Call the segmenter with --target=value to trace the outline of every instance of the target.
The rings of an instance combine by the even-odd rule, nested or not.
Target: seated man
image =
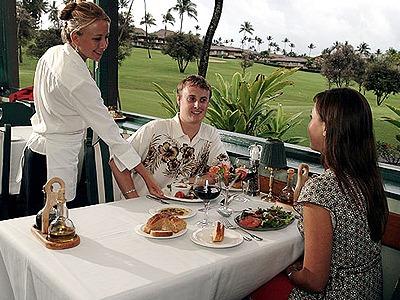
[[[228,161],[228,157],[217,131],[213,126],[202,123],[206,113],[211,95],[211,87],[203,77],[196,75],[190,75],[179,83],[177,87],[177,101],[179,108],[179,113],[172,119],[154,120],[144,125],[128,139],[142,159],[143,165],[150,171],[161,189],[173,182],[192,177],[201,172],[208,166],[217,164],[222,161]],[[137,174],[133,174],[133,181],[129,171],[120,172],[112,159],[110,165],[119,186],[125,198],[137,197],[148,193],[145,183]]]

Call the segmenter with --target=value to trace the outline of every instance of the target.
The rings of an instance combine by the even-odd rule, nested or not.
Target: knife
[[[159,201],[164,204],[171,204],[167,201],[166,201],[163,199],[159,197],[149,194],[145,196],[147,197],[147,198]]]

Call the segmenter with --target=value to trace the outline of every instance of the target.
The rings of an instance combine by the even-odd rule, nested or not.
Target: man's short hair
[[[180,97],[182,90],[187,86],[196,86],[202,89],[209,91],[209,98],[211,98],[212,92],[211,85],[207,82],[205,78],[199,75],[190,75],[183,79],[177,86],[177,96]]]

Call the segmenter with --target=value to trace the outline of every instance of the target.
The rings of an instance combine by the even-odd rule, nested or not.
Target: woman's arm
[[[111,169],[117,182],[117,183],[125,198],[132,198],[139,197],[136,191],[134,183],[131,174],[131,172],[127,169],[121,172],[116,165],[113,158],[109,163]],[[134,168],[138,174],[140,174],[144,180],[150,193],[156,196],[160,197],[164,197],[164,195],[154,178],[143,165],[144,164],[140,163]]]
[[[320,292],[324,290],[328,281],[331,261],[331,257],[333,233],[331,218],[328,210],[315,204],[305,203],[303,208],[304,226],[304,237],[305,245],[303,267],[298,271],[294,270],[296,267],[290,266],[287,270],[290,280],[296,285],[302,288],[316,292]]]
[[[139,197],[138,193],[136,191],[135,186],[133,180],[131,176],[131,172],[127,169],[121,172],[115,164],[114,159],[111,159],[109,162],[110,167],[112,171],[118,185],[122,193],[126,199]]]

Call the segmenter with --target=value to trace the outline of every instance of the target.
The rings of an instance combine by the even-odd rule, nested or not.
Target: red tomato
[[[181,191],[177,191],[179,192],[176,192],[175,197],[178,198],[185,198],[185,193]]]
[[[255,228],[260,226],[261,224],[261,219],[251,216],[246,216],[246,217],[240,220],[239,223],[241,226],[249,228]]]

